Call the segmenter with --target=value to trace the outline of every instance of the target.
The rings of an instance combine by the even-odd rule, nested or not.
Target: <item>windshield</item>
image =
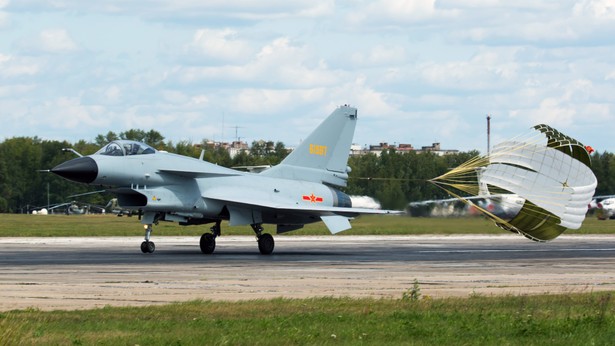
[[[152,154],[156,152],[156,150],[146,144],[139,142],[128,140],[120,140],[109,143],[105,146],[95,153],[100,155],[115,156],[122,156],[135,155]]]

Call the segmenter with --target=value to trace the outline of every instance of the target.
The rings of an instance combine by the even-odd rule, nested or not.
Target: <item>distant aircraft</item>
[[[105,208],[94,204],[88,203],[79,203],[76,201],[72,201],[70,202],[60,203],[53,205],[48,206],[48,208],[38,209],[37,207],[33,212],[33,214],[43,215],[54,214],[61,210],[63,214],[70,215],[79,215],[90,214],[94,209],[96,213],[105,213]]]
[[[596,217],[600,220],[615,219],[615,196],[611,195],[607,196],[595,196],[592,200],[588,206],[588,210],[595,210]]]
[[[517,215],[519,211],[522,207],[525,199],[514,194],[494,194],[492,195],[485,195],[469,197],[464,197],[466,202],[461,201],[457,198],[411,202],[408,206],[408,211],[411,216],[444,217],[477,216],[484,216],[479,212],[479,208],[483,209],[503,219],[509,219]]]
[[[458,198],[454,198],[413,202],[408,205],[408,211],[413,216],[446,217],[455,217],[464,216],[483,215],[478,209],[485,210],[494,215],[503,219],[511,219],[518,214],[523,206],[525,199],[516,194],[506,193],[499,193],[495,194],[490,192],[487,184],[480,181],[482,172],[485,168],[476,169],[478,184],[478,196],[462,197],[466,201],[462,201]]]
[[[118,216],[119,217],[126,215],[130,217],[133,213],[132,210],[127,209],[123,208],[119,205],[118,200],[117,198],[113,198],[109,200],[109,201],[104,207],[105,210]]]
[[[145,239],[141,246],[142,253],[153,253],[156,245],[150,240],[153,225],[161,221],[177,222],[181,225],[196,225],[214,223],[209,232],[204,233],[200,240],[200,248],[203,253],[210,254],[214,252],[217,237],[221,235],[221,220],[229,220],[230,225],[250,225],[257,237],[258,247],[261,254],[271,254],[274,248],[274,238],[264,231],[262,224],[277,224],[277,234],[300,229],[306,224],[323,221],[332,234],[351,228],[349,219],[362,214],[387,214],[399,212],[361,208],[353,208],[350,197],[336,188],[346,186],[350,169],[347,164],[357,119],[357,109],[349,106],[340,106],[328,117],[290,154],[280,164],[257,173],[243,172],[223,167],[198,159],[159,151],[143,143],[127,140],[119,140],[111,142],[92,155],[75,158],[52,168],[51,172],[72,181],[93,185],[111,187],[106,191],[115,193],[122,208],[138,211],[145,229]]]

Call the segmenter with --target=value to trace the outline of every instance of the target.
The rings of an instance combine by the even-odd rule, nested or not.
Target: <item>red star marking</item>
[[[324,200],[322,197],[316,196],[312,193],[311,195],[303,195],[302,198],[304,201],[308,201],[312,203],[320,203],[324,201]]]

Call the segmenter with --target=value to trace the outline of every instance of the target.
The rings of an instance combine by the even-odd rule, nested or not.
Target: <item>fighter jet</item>
[[[107,187],[106,191],[115,193],[122,208],[137,211],[145,228],[145,239],[141,245],[142,253],[153,253],[156,245],[151,240],[152,226],[161,221],[177,222],[181,225],[215,224],[200,239],[200,249],[204,254],[214,253],[217,237],[221,235],[221,220],[228,220],[231,226],[250,225],[256,236],[260,254],[271,254],[274,248],[274,238],[268,233],[264,233],[263,224],[274,224],[278,234],[300,229],[306,224],[323,221],[332,234],[352,228],[348,220],[361,214],[389,214],[397,211],[357,208],[353,208],[350,197],[337,188],[346,186],[350,169],[347,164],[351,144],[357,120],[357,108],[342,105],[323,121],[302,143],[279,164],[259,173],[245,172],[223,167],[198,159],[159,151],[143,143],[129,140],[119,140],[111,142],[92,155],[79,157],[63,163],[51,169],[53,173],[72,181]]]
[[[599,220],[615,219],[615,196],[611,195],[606,196],[594,196],[592,200],[588,206],[588,210],[593,210]]]
[[[492,193],[489,189],[488,184],[481,180],[484,168],[476,168],[478,187],[478,194],[475,196],[467,196],[463,197],[463,201],[458,198],[453,198],[413,202],[409,203],[407,209],[410,215],[415,216],[442,217],[477,216],[485,216],[480,210],[486,211],[504,220],[509,220],[515,217],[523,207],[525,199],[516,194],[508,193]]]

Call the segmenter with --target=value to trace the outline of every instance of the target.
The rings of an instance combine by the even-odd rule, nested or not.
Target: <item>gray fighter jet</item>
[[[269,233],[263,233],[263,224],[277,224],[277,234],[300,229],[306,224],[323,221],[332,234],[351,228],[349,218],[364,214],[384,214],[397,212],[384,210],[353,208],[350,197],[336,188],[346,186],[349,170],[347,163],[357,119],[357,109],[347,106],[340,106],[328,117],[288,156],[278,165],[257,173],[245,172],[222,167],[199,159],[159,151],[143,143],[126,140],[113,141],[92,155],[75,158],[52,168],[51,172],[72,181],[108,187],[107,191],[115,193],[122,208],[137,211],[145,228],[145,241],[140,245],[143,253],[153,253],[156,245],[150,240],[153,225],[161,221],[177,222],[181,225],[197,225],[214,223],[209,232],[203,234],[200,240],[200,248],[203,253],[210,254],[214,252],[217,237],[221,234],[221,220],[228,220],[231,226],[240,225],[250,225],[255,233],[261,254],[271,254],[274,248],[274,239]]]

